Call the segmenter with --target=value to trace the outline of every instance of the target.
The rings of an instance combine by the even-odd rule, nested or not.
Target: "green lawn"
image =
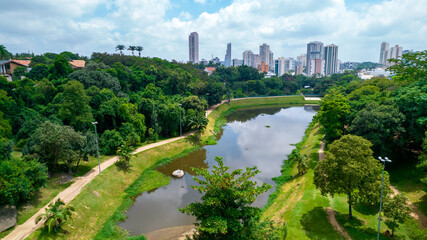
[[[369,207],[369,206],[358,205],[353,207],[353,212],[354,220],[348,221],[348,207],[346,195],[336,195],[334,198],[322,196],[313,183],[314,169],[315,165],[318,160],[318,153],[319,143],[322,136],[319,131],[319,125],[316,125],[310,132],[308,137],[304,143],[300,154],[309,154],[311,162],[309,171],[304,175],[293,179],[284,184],[280,187],[278,196],[264,211],[264,218],[269,218],[279,223],[287,222],[288,230],[288,239],[344,239],[333,227],[329,222],[325,209],[328,207],[332,208],[335,213],[337,221],[342,225],[352,239],[376,239],[378,223],[378,206]],[[396,231],[395,235],[395,239],[408,239],[407,225],[405,225]],[[381,225],[381,233],[388,229],[383,222]],[[292,173],[297,173],[295,165]],[[380,239],[387,239],[381,235]]]

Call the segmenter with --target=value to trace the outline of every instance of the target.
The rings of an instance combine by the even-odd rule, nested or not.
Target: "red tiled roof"
[[[84,68],[85,66],[85,61],[83,60],[72,60],[69,62],[73,68]]]
[[[205,70],[211,72],[217,69],[214,67],[205,67]]]
[[[16,63],[16,64],[28,67],[31,62],[31,60],[11,60],[10,62]]]

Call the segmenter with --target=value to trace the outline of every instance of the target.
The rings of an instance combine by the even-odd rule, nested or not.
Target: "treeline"
[[[370,141],[373,145],[374,156],[381,156],[393,159],[395,164],[413,164],[418,157],[418,166],[427,169],[427,163],[426,159],[427,141],[427,65],[425,60],[427,56],[427,51],[404,54],[402,60],[388,69],[394,73],[393,79],[376,78],[364,81],[357,80],[344,84],[331,87],[321,102],[321,109],[317,117],[324,128],[326,134],[325,138],[330,142],[338,139],[342,136],[348,134],[360,136]],[[427,183],[427,179],[423,178],[424,183]]]
[[[295,75],[285,74],[279,77],[275,77],[265,78],[265,73],[259,73],[257,69],[247,66],[241,66],[237,67],[218,67],[213,73],[211,77],[226,86],[226,95],[238,98],[249,96],[266,95],[272,96],[300,94],[314,94],[323,96],[326,92],[327,89],[333,86],[346,84],[354,80],[359,79],[356,71],[337,74],[330,76],[317,76],[309,77],[302,75]]]

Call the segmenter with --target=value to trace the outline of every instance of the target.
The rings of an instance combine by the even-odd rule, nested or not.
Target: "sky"
[[[398,44],[406,50],[427,50],[427,0],[231,0],[0,0],[0,44],[5,46],[12,53],[31,52],[37,54],[67,51],[90,57],[93,52],[103,52],[114,53],[117,45],[122,44],[126,46],[135,45],[144,47],[142,55],[170,60],[189,61],[188,38],[190,33],[196,31],[199,35],[199,59],[211,60],[212,56],[224,59],[227,43],[232,43],[232,58],[242,59],[242,51],[249,50],[259,54],[259,44],[268,43],[275,59],[279,57],[295,57],[306,52],[306,44],[311,41],[322,41],[324,45],[333,44],[338,46],[338,58],[342,61],[367,61],[378,62],[381,42],[388,42],[392,46]],[[124,54],[131,54],[130,50]]]

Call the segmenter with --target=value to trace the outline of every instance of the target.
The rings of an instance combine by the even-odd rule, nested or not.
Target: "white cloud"
[[[204,4],[206,4],[206,0],[194,0],[195,3]]]
[[[425,39],[427,28],[425,24],[427,1],[409,0],[394,0],[373,4],[353,4],[350,9],[344,0],[265,0],[261,1],[237,0],[215,12],[211,12],[210,4],[204,4],[206,11],[197,16],[189,9],[179,13],[175,18],[167,15],[180,2],[165,0],[116,0],[112,2],[105,0],[66,0],[62,1],[50,0],[31,2],[20,0],[6,0],[0,16],[0,40],[11,52],[21,52],[29,50],[38,53],[49,51],[59,52],[65,50],[73,50],[88,56],[94,51],[113,52],[116,44],[144,45],[144,55],[185,61],[188,57],[188,36],[191,31],[199,32],[200,48],[200,58],[210,59],[212,54],[223,59],[227,43],[232,42],[232,58],[241,58],[241,52],[248,49],[257,52],[260,44],[266,43],[270,45],[275,57],[294,57],[306,51],[306,42],[317,40],[329,44],[333,43],[339,45],[339,58],[343,60],[369,61],[377,61],[380,43],[386,41],[393,45],[400,44],[406,49],[422,50],[426,48]],[[203,0],[193,0],[202,3],[208,3]]]

